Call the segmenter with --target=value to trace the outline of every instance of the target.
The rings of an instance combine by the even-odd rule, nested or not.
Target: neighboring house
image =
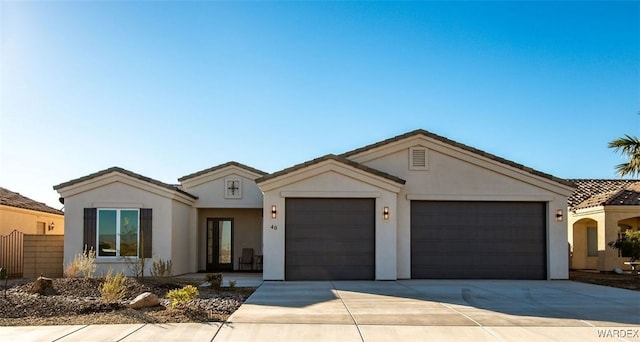
[[[0,187],[0,236],[9,234],[15,230],[19,231],[25,234],[40,234],[38,235],[52,234],[59,235],[64,234],[64,212],[41,203],[4,188]]]
[[[144,255],[173,260],[175,273],[240,269],[239,259],[244,248],[252,248],[256,256],[263,255],[263,279],[268,280],[365,279],[388,280],[418,278],[555,279],[568,278],[567,233],[565,218],[566,202],[575,187],[569,182],[422,130],[417,130],[339,155],[327,155],[271,174],[234,162],[223,164],[180,178],[180,185],[170,185],[118,168],[112,168],[55,186],[65,202],[68,232],[65,236],[65,259],[69,260],[86,245],[97,247],[100,270],[123,267],[122,256],[137,256],[136,243],[144,243]]]
[[[630,258],[620,256],[618,251],[608,246],[608,243],[614,241],[628,229],[635,230],[640,229],[640,180],[622,179],[611,180],[605,179],[575,179],[571,182],[576,184],[577,188],[569,198],[569,213],[568,217],[569,239],[571,250],[571,259],[570,268],[575,269],[591,269],[603,271],[610,271],[616,268],[631,269],[622,263]]]

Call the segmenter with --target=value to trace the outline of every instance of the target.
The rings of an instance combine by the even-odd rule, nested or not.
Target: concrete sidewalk
[[[0,341],[262,341],[400,341],[435,340],[478,341],[596,341],[607,340],[640,341],[640,292],[565,281],[488,281],[408,280],[402,281],[266,282],[224,323],[190,324],[155,324],[23,327],[0,327]]]

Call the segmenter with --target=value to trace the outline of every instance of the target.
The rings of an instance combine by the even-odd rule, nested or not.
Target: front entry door
[[[225,218],[207,218],[207,271],[212,271],[233,270],[233,265],[232,239],[233,237],[233,220]]]

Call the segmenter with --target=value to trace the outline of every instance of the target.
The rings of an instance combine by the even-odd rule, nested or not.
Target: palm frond
[[[615,152],[619,152],[628,158],[629,162],[620,164],[615,167],[617,173],[621,178],[627,175],[634,176],[640,176],[640,138],[626,134],[625,136],[609,142],[608,147],[613,148]]]
[[[623,138],[619,138],[609,142],[608,147],[613,148],[615,152],[620,152],[624,154],[629,155],[637,154],[640,149],[640,138],[626,134]]]

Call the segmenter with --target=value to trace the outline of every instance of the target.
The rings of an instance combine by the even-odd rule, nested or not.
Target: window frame
[[[140,254],[145,252],[140,250],[141,236],[142,227],[141,226],[141,210],[138,208],[96,208],[96,239],[95,244],[96,248],[95,250],[97,259],[112,259],[128,258],[135,259],[140,258]],[[115,256],[108,256],[100,255],[100,215],[101,211],[116,211],[116,233],[115,231],[116,238],[115,245],[116,243]],[[136,248],[136,256],[121,256],[121,211],[135,211],[137,216]]]
[[[586,247],[587,257],[598,257],[598,228],[596,227],[587,227],[586,230]],[[591,246],[589,237],[590,235],[589,231],[593,232],[595,232],[591,234],[595,234],[595,241],[592,242],[595,243],[595,252],[591,253],[592,248],[590,248]]]

